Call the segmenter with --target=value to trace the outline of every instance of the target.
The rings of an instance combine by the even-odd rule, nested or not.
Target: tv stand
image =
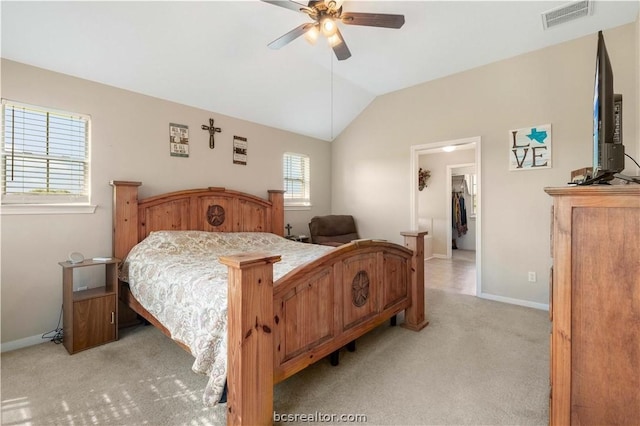
[[[640,305],[638,299],[640,288],[640,186],[630,185],[545,188],[545,192],[553,197],[552,223],[552,250],[553,264],[550,282],[549,314],[552,322],[550,347],[551,393],[549,401],[550,426],[573,425],[637,425],[640,418],[640,358],[637,353],[640,346]]]

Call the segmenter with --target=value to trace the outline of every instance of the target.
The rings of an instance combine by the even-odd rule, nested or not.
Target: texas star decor
[[[551,159],[552,155],[551,144],[551,124],[540,125],[512,130],[509,133],[509,170],[530,170],[544,168],[551,168]]]

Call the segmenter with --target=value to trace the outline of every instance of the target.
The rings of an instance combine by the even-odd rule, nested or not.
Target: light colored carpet
[[[341,351],[340,366],[332,368],[327,360],[322,360],[276,386],[274,409],[279,413],[365,414],[369,425],[415,425],[515,425],[548,424],[549,371],[548,337],[550,326],[546,312],[428,288],[427,299],[429,326],[419,333],[384,325],[358,340],[356,353]],[[121,340],[69,356],[63,346],[49,342],[1,355],[2,425],[220,425],[225,423],[225,404],[210,409],[202,406],[201,397],[207,378],[191,372],[192,357],[151,326],[121,330]]]

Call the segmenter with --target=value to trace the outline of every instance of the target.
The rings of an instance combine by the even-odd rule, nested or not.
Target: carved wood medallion
[[[209,205],[207,212],[207,222],[213,226],[219,226],[223,224],[225,220],[225,211],[223,207],[219,205]]]
[[[367,272],[361,269],[355,276],[352,282],[352,300],[353,304],[357,307],[362,307],[366,302],[369,296],[369,278]]]

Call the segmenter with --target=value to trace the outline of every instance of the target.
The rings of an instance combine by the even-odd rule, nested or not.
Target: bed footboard
[[[403,232],[406,247],[382,241],[359,240],[340,247],[315,261],[293,270],[273,284],[273,263],[281,259],[277,256],[245,255],[224,257],[219,260],[229,267],[228,376],[227,425],[255,425],[272,424],[273,402],[273,385],[337,350],[404,310],[404,327],[417,331],[429,324],[425,319],[423,244],[424,232]]]
[[[281,257],[259,254],[222,257],[220,261],[229,267],[228,324],[228,382],[227,425],[272,425],[273,407],[273,385],[337,350],[404,310],[404,327],[417,331],[426,326],[424,292],[424,232],[404,232],[404,246],[381,241],[359,240],[340,247],[314,261],[292,271],[273,283],[273,265]],[[284,228],[283,190],[269,190],[267,199],[240,192],[217,187],[178,191],[138,200],[139,182],[111,181],[114,188],[113,217],[113,255],[124,260],[131,249],[151,232],[159,230],[199,230],[223,232],[270,232],[283,236]],[[124,306],[132,309],[119,309],[120,323],[124,323],[123,313],[139,314],[168,334],[167,330],[131,296],[126,288],[120,294]]]

